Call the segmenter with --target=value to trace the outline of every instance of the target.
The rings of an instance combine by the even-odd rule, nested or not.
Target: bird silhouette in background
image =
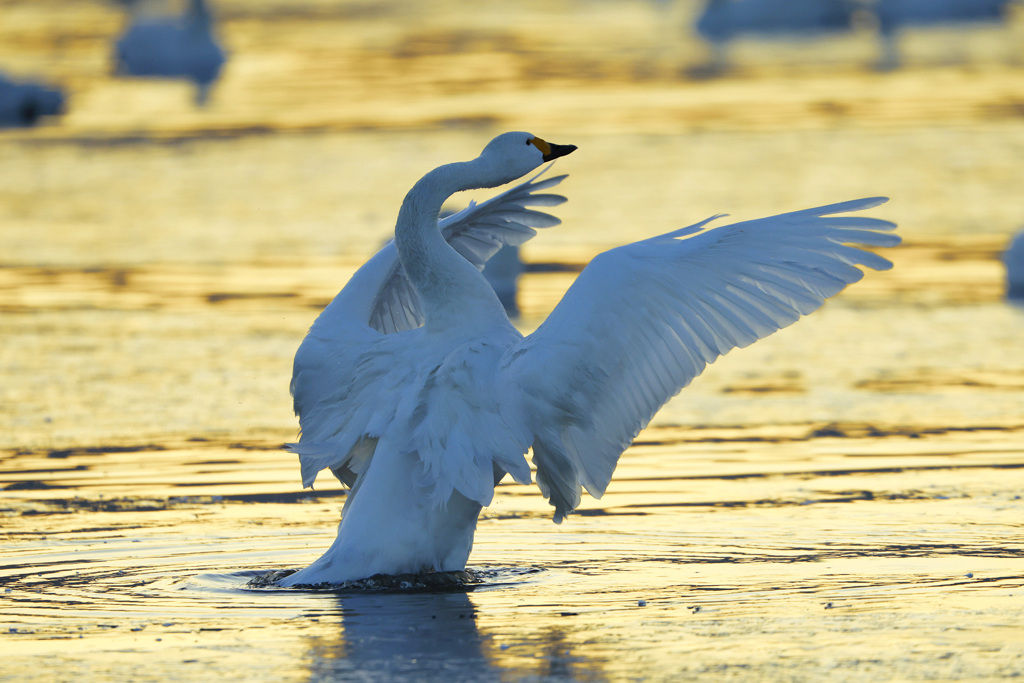
[[[854,0],[708,0],[702,12],[698,15],[695,25],[697,33],[708,42],[712,50],[712,63],[707,68],[710,73],[726,68],[728,56],[727,52],[729,44],[738,38],[751,36],[765,38],[809,38],[852,30],[854,13],[857,8]]]
[[[1007,299],[1015,303],[1024,303],[1024,232],[1020,232],[1012,239],[1003,253],[1002,258],[1005,269],[1006,293]]]
[[[942,25],[962,25],[976,23],[1001,23],[1005,20],[1008,7],[1013,0],[876,0],[871,9],[877,17],[882,52],[879,69],[897,69],[902,63],[898,44],[900,35],[906,28]]]
[[[132,3],[129,25],[117,40],[114,58],[116,74],[124,76],[191,80],[196,86],[195,102],[202,106],[208,101],[210,90],[218,78],[226,57],[214,34],[213,18],[204,0],[189,0],[184,12],[179,16],[166,16],[152,13],[139,3]]]
[[[65,103],[65,97],[62,91],[55,88],[34,83],[15,82],[0,74],[0,127],[26,127],[36,125],[42,117],[63,114]]]

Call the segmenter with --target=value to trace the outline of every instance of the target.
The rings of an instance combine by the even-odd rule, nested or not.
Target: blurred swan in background
[[[0,127],[23,127],[35,125],[41,117],[58,115],[63,112],[65,97],[61,90],[40,84],[15,82],[0,74]]]
[[[1010,242],[1003,254],[1003,261],[1006,271],[1006,295],[1008,299],[1016,303],[1024,303],[1024,232],[1020,232]]]
[[[708,0],[695,21],[696,32],[711,45],[712,62],[697,72],[713,74],[727,67],[727,49],[733,41],[745,37],[797,39],[809,39],[853,30],[860,20],[874,21],[882,47],[878,67],[884,69],[898,68],[902,62],[899,51],[899,36],[907,28],[941,25],[959,27],[982,23],[996,24],[1007,22],[1010,6],[1021,0]]]
[[[901,32],[908,27],[943,25],[960,25],[974,23],[1003,23],[1006,19],[1008,7],[1015,0],[876,0],[872,8],[877,18],[882,48],[880,68],[889,69],[900,67],[902,61],[899,52],[898,40]]]
[[[552,273],[579,272],[583,268],[575,263],[557,262],[545,262],[523,261],[519,245],[505,244],[488,260],[482,272],[503,305],[509,318],[516,319],[520,315],[519,298],[519,277],[525,273]]]
[[[482,272],[502,304],[508,316],[513,319],[518,316],[520,312],[518,301],[518,281],[520,276],[525,270],[525,266],[521,258],[518,245],[503,245],[487,262]]]
[[[200,105],[207,103],[210,89],[218,77],[225,60],[225,53],[218,44],[214,35],[212,16],[204,0],[188,0],[188,5],[181,16],[165,16],[152,13],[144,3],[131,3],[131,22],[117,41],[115,53],[115,72],[120,75],[163,78],[187,78],[196,84],[196,103]]]
[[[513,326],[479,269],[502,243],[519,244],[559,219],[530,207],[559,205],[565,197],[543,193],[563,178],[533,179],[437,223],[443,201],[459,190],[501,186],[574,149],[518,132],[499,135],[472,161],[444,165],[424,175],[407,194],[398,215],[395,239],[363,266],[319,316],[296,353],[291,388],[301,428],[300,441],[288,447],[299,455],[303,485],[311,486],[320,470],[327,469],[350,488],[335,542],[317,561],[280,581],[285,586],[346,582],[375,575],[462,570],[470,553],[478,515],[506,473],[521,484],[532,482],[525,454],[532,449],[538,487],[554,508],[556,524],[580,504],[583,489],[600,498],[608,485],[620,455],[662,406],[722,353],[753,343],[819,308],[825,300],[864,275],[860,268],[888,269],[890,261],[853,245],[880,247],[899,244],[893,224],[875,219],[834,215],[878,206],[884,198],[863,199],[709,229],[702,223],[604,252],[591,261],[539,329],[524,338]]]
[[[710,45],[713,53],[711,69],[720,69],[726,66],[728,44],[743,36],[802,38],[808,38],[852,30],[853,13],[858,9],[855,0],[707,0],[705,7],[696,20],[695,29]]]

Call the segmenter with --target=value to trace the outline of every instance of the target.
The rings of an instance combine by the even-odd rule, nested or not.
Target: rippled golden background
[[[381,680],[457,679],[672,680],[700,675],[747,680],[985,679],[1024,671],[1021,467],[1024,314],[1004,302],[1000,250],[1024,222],[1024,75],[1020,17],[1005,26],[913,31],[905,38],[906,68],[881,73],[873,28],[803,44],[742,40],[732,52],[734,69],[711,79],[707,51],[689,27],[697,5],[629,1],[389,2],[222,0],[213,7],[229,60],[206,108],[195,108],[189,84],[113,78],[109,54],[125,19],[115,3],[0,0],[0,72],[62,86],[68,95],[67,113],[31,129],[0,130],[0,491],[4,676],[29,677],[44,663],[54,679],[139,680],[220,676],[274,681],[345,676]],[[340,507],[339,486],[323,479],[314,493],[300,491],[296,462],[278,446],[296,436],[287,390],[292,353],[317,312],[391,231],[398,205],[411,183],[435,164],[473,156],[496,132],[520,128],[581,149],[558,164],[570,202],[557,209],[565,224],[543,232],[523,250],[526,260],[582,264],[600,250],[725,212],[737,220],[881,193],[893,200],[871,214],[897,221],[906,244],[893,252],[894,271],[870,275],[806,321],[717,363],[664,409],[623,460],[608,494],[556,529],[537,490],[506,484],[482,520],[471,563],[499,572],[486,589],[448,596],[344,596],[244,591],[244,572],[302,565],[329,544]],[[536,326],[572,280],[573,273],[548,273],[522,278],[523,330]]]

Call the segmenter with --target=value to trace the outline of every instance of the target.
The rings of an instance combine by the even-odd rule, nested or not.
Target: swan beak
[[[555,159],[569,154],[577,149],[577,146],[573,145],[569,145],[549,144],[550,151],[543,156],[543,160],[546,162],[551,161]]]
[[[540,138],[535,137],[528,141],[541,151],[543,155],[543,161],[547,162],[566,155],[578,149],[575,145],[562,145],[549,143]]]

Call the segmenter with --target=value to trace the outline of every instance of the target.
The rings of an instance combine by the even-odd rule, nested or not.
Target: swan
[[[973,23],[1001,23],[1006,22],[1012,0],[877,0],[873,7],[873,11],[877,18],[882,49],[882,55],[879,67],[883,69],[893,69],[900,66],[901,60],[898,45],[899,33],[907,27],[941,25],[945,24],[962,25]]]
[[[710,41],[724,43],[744,34],[774,36],[783,35],[814,35],[822,33],[847,31],[851,29],[852,17],[857,5],[851,0],[708,0],[694,26],[700,34]]]
[[[501,186],[575,150],[576,146],[551,144],[525,131],[500,134],[472,161],[447,164],[425,174],[407,194],[399,210],[394,239],[360,269],[315,321],[295,355],[291,388],[302,435],[287,447],[299,456],[303,486],[312,486],[319,470],[328,469],[350,488],[334,544],[312,564],[278,581],[281,586],[336,584],[373,575],[463,570],[468,559],[479,514],[506,473],[522,485],[532,483],[525,455],[531,448],[537,483],[559,523],[580,504],[583,489],[600,498],[609,483],[619,457],[657,410],[719,356],[788,326],[864,275],[860,268],[889,269],[889,260],[853,245],[881,247],[899,244],[892,222],[837,214],[877,207],[885,198],[862,199],[705,230],[711,220],[611,250],[595,257],[536,331],[524,338],[513,326],[479,269],[501,243],[520,243],[557,219],[530,206],[554,206],[565,198],[541,192],[565,177],[532,180],[437,223],[443,200],[462,190]]]
[[[1002,259],[1005,269],[1006,296],[1008,300],[1017,303],[1024,302],[1024,230],[1014,236],[1002,254]]]
[[[62,114],[64,107],[65,98],[62,90],[35,83],[22,83],[11,80],[0,73],[0,127],[25,127],[35,125],[41,117]]]
[[[852,30],[854,12],[857,8],[856,0],[708,0],[693,25],[698,34],[709,43],[712,51],[712,61],[708,68],[712,72],[723,69],[727,62],[727,46],[741,36],[755,36],[772,38],[785,37],[802,37],[806,38]]]
[[[482,272],[501,302],[508,316],[513,319],[519,317],[518,294],[518,279],[525,270],[525,266],[521,258],[518,245],[503,245],[487,263]]]
[[[196,103],[202,105],[207,102],[210,89],[218,77],[225,60],[225,53],[213,36],[213,20],[204,0],[189,0],[185,12],[180,17],[134,16],[130,25],[117,41],[115,53],[115,73],[142,77],[187,78],[196,84]]]

